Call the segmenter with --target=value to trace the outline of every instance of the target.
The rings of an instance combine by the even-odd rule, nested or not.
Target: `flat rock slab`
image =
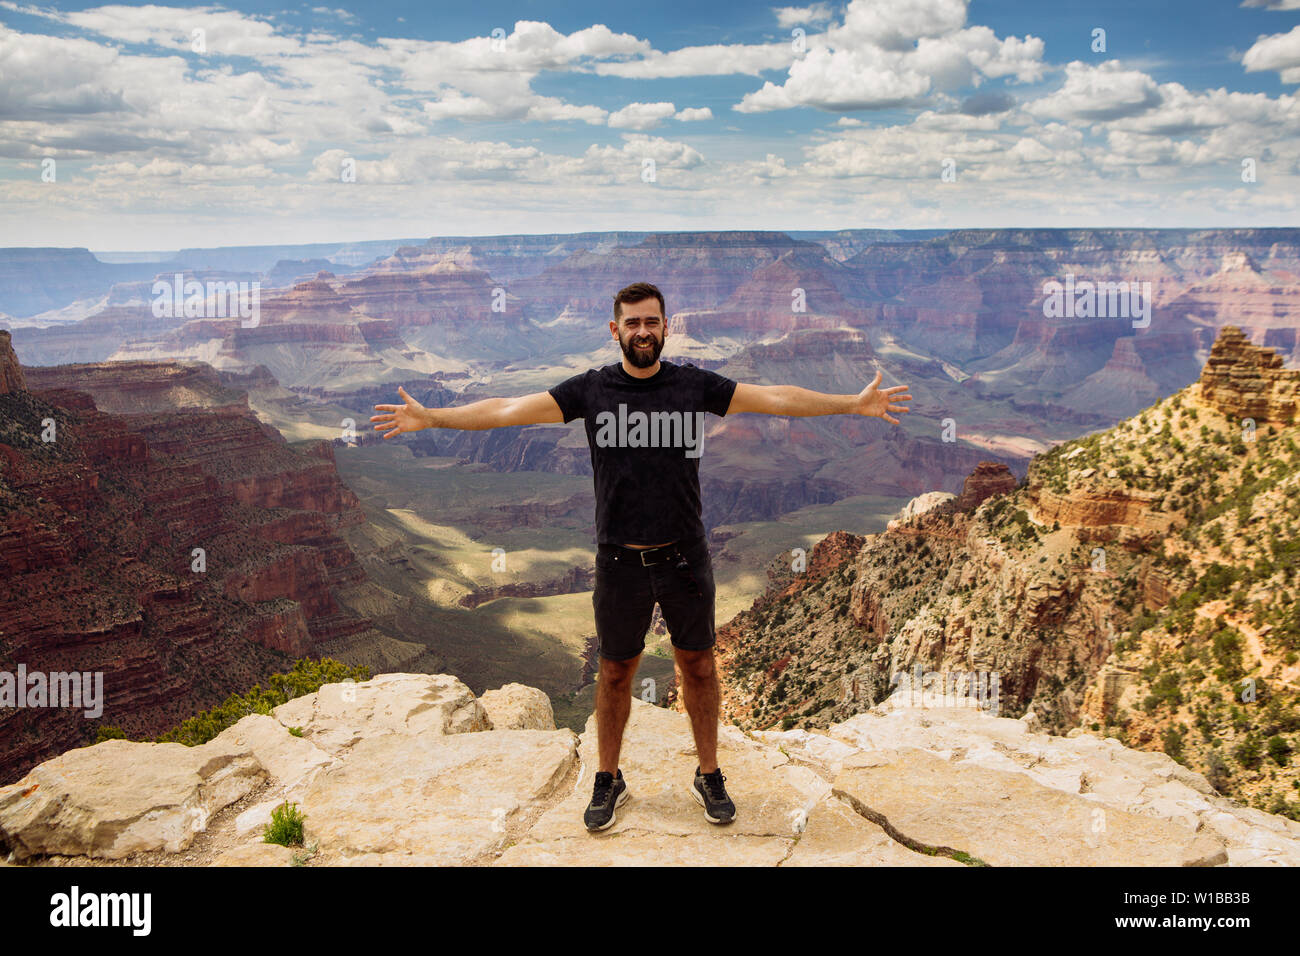
[[[881,818],[877,822],[920,844],[962,851],[994,866],[1213,866],[1228,862],[1223,843],[1206,832],[1198,833],[1166,820],[1107,807],[1040,784],[1025,774],[991,769],[963,761],[947,760],[914,747],[868,752],[847,760],[833,784],[834,792]]]
[[[322,686],[318,692],[289,701],[274,710],[275,718],[286,727],[300,727],[303,738],[333,757],[337,756],[361,740],[387,734],[444,735],[489,730],[491,725],[485,710],[466,685],[451,675],[383,674],[362,683],[336,683]]]
[[[272,866],[290,866],[295,852],[302,852],[301,848],[295,848],[261,842],[249,844],[226,851],[215,858],[210,865],[219,867]]]
[[[579,749],[583,770],[575,789],[547,812],[496,861],[497,865],[773,866],[781,864],[808,835],[808,827],[817,826],[817,839],[833,845],[846,828],[859,833],[867,821],[815,812],[829,794],[829,786],[804,767],[795,766],[775,747],[758,744],[733,728],[720,727],[718,760],[737,811],[735,822],[725,825],[710,824],[689,791],[698,762],[687,717],[634,699],[623,741],[620,765],[632,796],[616,813],[616,823],[606,831],[591,833],[584,828],[583,813],[589,802],[598,758],[594,715],[588,722]]]
[[[320,770],[307,788],[300,808],[304,814],[305,843],[318,843],[322,863],[370,865],[460,865],[500,848],[507,841],[507,829],[520,811],[540,805],[553,794],[576,760],[577,737],[568,731],[513,730],[445,736],[394,734],[365,738],[351,747],[342,763]]]
[[[1226,844],[1229,865],[1265,865],[1300,866],[1300,823],[1244,806],[1217,793],[1203,777],[1162,753],[1130,750],[1117,740],[1085,734],[1067,737],[1031,732],[1026,720],[997,717],[967,708],[928,709],[882,705],[829,728],[828,734],[839,744],[867,750],[915,747],[947,761],[1021,774],[1046,787],[1077,795],[1104,808],[1164,819],[1189,829],[1206,831]],[[800,740],[782,740],[780,744],[795,754]],[[824,761],[836,773],[841,764]]]
[[[965,864],[948,857],[918,853],[897,842],[878,825],[864,818],[840,799],[831,797],[818,804],[808,816],[806,828],[784,866],[909,866],[961,867]]]
[[[175,853],[188,848],[213,814],[251,792],[266,780],[266,773],[255,756],[224,741],[214,740],[195,748],[176,743],[145,743],[117,739],[67,752],[38,766],[19,782],[0,789],[0,836],[19,860],[35,855],[57,854],[116,859],[138,851],[163,850]]]

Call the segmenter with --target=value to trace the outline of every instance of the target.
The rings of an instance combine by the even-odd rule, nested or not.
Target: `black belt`
[[[643,566],[652,566],[681,558],[676,541],[660,546],[645,549],[635,548],[630,548],[615,544],[604,545],[604,547],[615,549],[630,556],[634,554],[639,556],[639,560]],[[653,560],[646,560],[651,556]]]

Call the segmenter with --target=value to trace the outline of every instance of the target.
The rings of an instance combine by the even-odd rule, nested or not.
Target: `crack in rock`
[[[943,845],[930,845],[910,837],[895,828],[883,814],[868,807],[852,794],[842,789],[833,787],[832,795],[843,801],[861,816],[880,827],[890,837],[910,850],[926,855],[947,857],[968,865],[981,866],[991,865],[964,851]]]

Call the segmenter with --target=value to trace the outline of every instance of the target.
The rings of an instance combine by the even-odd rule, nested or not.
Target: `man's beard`
[[[626,339],[620,338],[621,348],[629,363],[638,368],[647,368],[653,366],[658,359],[665,342],[652,334],[641,335],[635,334]],[[643,337],[649,339],[653,342],[649,348],[640,349],[633,346],[633,342]]]

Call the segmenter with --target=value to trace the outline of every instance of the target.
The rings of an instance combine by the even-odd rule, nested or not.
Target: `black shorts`
[[[715,644],[715,587],[707,538],[702,536],[694,541],[680,541],[645,558],[655,563],[644,565],[640,550],[609,544],[598,544],[593,601],[600,656],[615,661],[630,660],[643,652],[645,636],[657,601],[674,647],[685,650],[705,650]],[[683,557],[687,567],[678,568]]]

